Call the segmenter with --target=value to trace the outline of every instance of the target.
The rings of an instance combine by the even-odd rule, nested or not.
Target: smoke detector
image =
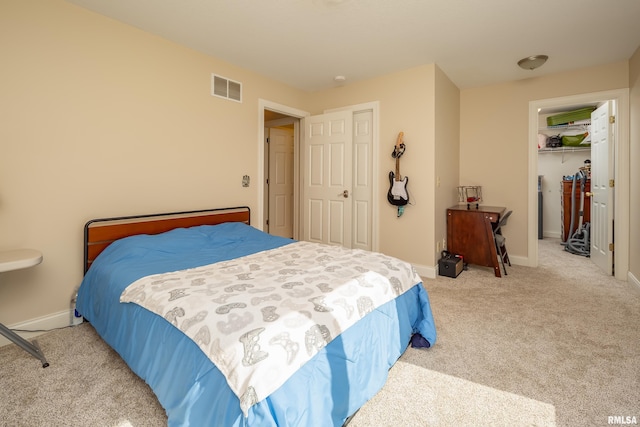
[[[526,70],[533,70],[543,65],[547,61],[548,57],[547,55],[533,55],[535,56],[530,56],[522,59],[518,61],[518,65],[522,68]]]

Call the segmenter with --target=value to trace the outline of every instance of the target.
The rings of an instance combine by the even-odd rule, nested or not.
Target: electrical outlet
[[[440,241],[437,241],[436,246],[436,252],[438,255],[441,251],[440,246]]]
[[[448,249],[447,248],[446,238],[443,238],[442,241],[442,249],[444,250]]]

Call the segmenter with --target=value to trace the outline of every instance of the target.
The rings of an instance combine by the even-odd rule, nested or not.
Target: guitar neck
[[[396,143],[395,147],[396,153],[400,153],[395,156],[396,163],[395,170],[395,180],[397,181],[401,181],[402,179],[400,175],[400,163],[399,163],[401,155],[400,150],[402,146],[404,133],[403,132],[399,132]]]

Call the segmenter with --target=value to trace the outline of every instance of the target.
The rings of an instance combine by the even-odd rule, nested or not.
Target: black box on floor
[[[443,253],[442,258],[438,262],[438,267],[439,275],[448,277],[455,278],[462,272],[463,268],[463,260],[460,256],[452,254],[447,253]]]

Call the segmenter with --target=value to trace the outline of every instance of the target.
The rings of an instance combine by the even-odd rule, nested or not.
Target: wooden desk
[[[447,249],[450,253],[462,255],[465,263],[493,267],[496,278],[501,276],[500,267],[493,236],[493,225],[497,224],[501,216],[507,211],[505,207],[480,206],[476,209],[472,206],[468,210],[466,204],[447,209]]]
[[[43,259],[42,255],[39,251],[30,249],[16,249],[18,250],[0,251],[0,273],[32,267],[41,263]],[[43,368],[49,366],[49,364],[39,347],[36,341],[30,342],[14,332],[0,322],[0,334],[4,336],[30,354],[41,361]]]

